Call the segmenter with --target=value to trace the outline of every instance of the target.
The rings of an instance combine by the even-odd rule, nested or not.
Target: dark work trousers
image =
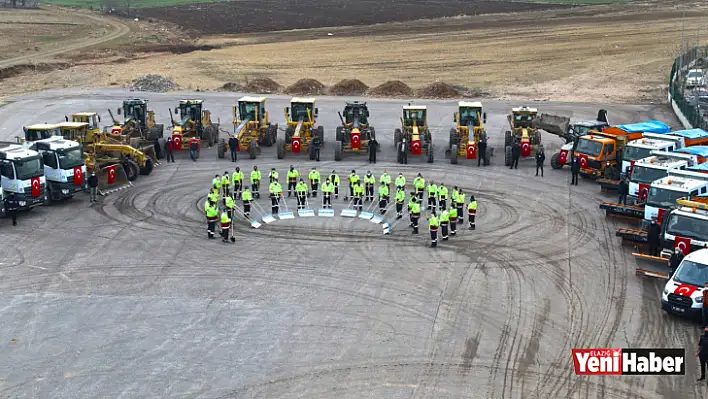
[[[702,313],[701,311],[702,317],[702,326],[704,327],[708,326],[708,308],[702,308]]]
[[[464,203],[458,203],[456,204],[457,212],[457,218],[459,222],[460,223],[464,223],[464,216],[463,218],[464,212],[463,214]]]
[[[708,357],[703,357],[699,356],[700,366],[701,371],[701,375],[700,377],[701,379],[705,379],[705,375],[706,367],[708,363]]]
[[[621,193],[619,195],[618,203],[621,204],[626,205],[627,203],[627,194]]]
[[[173,150],[170,150],[166,151],[166,158],[167,162],[175,162],[174,159],[174,152]]]
[[[242,182],[240,181],[235,181],[234,183],[233,181],[234,187],[234,194],[240,193],[242,189]]]
[[[365,201],[373,201],[374,193],[374,186],[371,184],[366,184],[365,187],[365,193],[366,191],[365,198],[366,196]]]
[[[401,218],[402,216],[403,204],[397,202],[396,205],[397,218]]]
[[[428,207],[430,208],[432,208],[436,207],[436,200],[435,196],[428,196]]]
[[[537,177],[540,169],[541,175],[542,178],[543,176],[543,165],[537,165],[536,168],[536,175]]]
[[[272,214],[275,214],[279,212],[279,196],[277,195],[271,194],[272,210]]]
[[[354,209],[359,209],[357,210],[362,211],[362,201],[361,196],[355,196],[353,200]]]
[[[571,185],[578,185],[578,177],[579,173],[577,173],[573,172],[572,174]]]
[[[411,219],[412,217],[413,229],[413,234],[417,234],[419,233],[418,228],[419,227],[418,223],[420,218],[420,214],[412,214]]]
[[[659,256],[659,245],[657,244],[649,244],[649,255],[654,256]]]
[[[482,165],[481,164],[483,160],[485,154],[481,151],[478,154],[478,167]]]
[[[297,201],[298,209],[303,209],[305,208],[306,198],[306,193],[297,193]]]
[[[228,185],[222,185],[222,192],[224,197],[231,195],[230,194],[230,186]]]
[[[475,222],[476,214],[471,213],[470,212],[468,216],[469,218],[469,225],[471,230],[475,230],[476,226]]]
[[[222,227],[221,230],[221,234],[224,241],[228,241],[229,238],[230,224],[229,227]]]
[[[379,209],[381,214],[385,214],[384,213],[386,209],[387,203],[388,202],[386,197],[381,197],[379,201]]]
[[[328,192],[324,193],[323,194],[323,208],[331,208],[331,194]]]
[[[251,185],[251,190],[253,194],[256,198],[258,198],[260,197],[259,190],[259,182],[252,182]]]
[[[432,228],[430,231],[431,241],[431,243],[433,247],[437,245],[437,238],[438,234],[437,229],[433,230]]]
[[[17,211],[15,210],[11,210],[13,211],[9,211],[12,221],[12,225],[15,226],[17,225]],[[95,203],[95,198],[94,201]]]
[[[208,220],[208,237],[210,238],[214,238],[215,232],[215,228],[216,222],[215,220],[213,221]]]
[[[416,189],[416,194],[418,198],[420,204],[421,203],[422,205],[424,189]]]
[[[315,198],[317,197],[317,194],[319,183],[318,181],[311,180],[311,183],[312,197]]]
[[[197,151],[193,149],[190,149],[189,151],[191,159],[195,162],[196,162],[197,158]]]
[[[519,157],[512,157],[511,166],[510,164],[510,169],[518,169],[518,165]]]
[[[354,195],[354,188],[352,184],[350,182],[349,187],[349,197],[353,197]],[[346,201],[346,198],[345,199]]]
[[[335,185],[334,190],[334,194],[336,199],[338,199],[339,193],[339,185]]]
[[[243,208],[244,212],[247,217],[250,217],[250,213],[251,207],[250,201],[244,201],[243,204]]]
[[[318,147],[316,147],[314,151],[315,153],[315,159],[318,163],[320,160],[320,148]]]
[[[456,219],[452,219],[451,217],[450,222],[450,235],[456,235],[456,223],[457,223]]]
[[[289,181],[288,184],[288,197],[290,197],[292,193],[292,191],[296,191],[295,190],[297,183],[296,181]]]
[[[440,227],[441,225],[442,235],[442,239],[444,240],[448,240],[449,223],[447,222],[441,222]]]
[[[447,205],[447,199],[445,198],[440,198],[439,202],[439,206],[440,210],[445,210]]]
[[[237,160],[237,151],[235,149],[231,149],[231,160],[232,162],[236,162]]]

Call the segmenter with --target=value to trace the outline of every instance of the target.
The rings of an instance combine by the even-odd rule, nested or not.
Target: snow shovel
[[[271,214],[266,212],[258,203],[254,201],[253,204],[255,205],[254,210],[257,206],[258,212],[261,216],[262,221],[267,224],[269,224],[275,222],[276,220]]]
[[[289,211],[285,197],[281,195],[283,206],[284,204],[285,210],[285,211],[278,214],[279,219],[284,220],[289,219],[293,219],[295,218],[294,213]]]
[[[393,228],[401,222],[405,218],[400,218],[402,219],[395,220],[392,224],[390,221],[386,220],[383,224],[383,233],[384,235],[388,235],[392,233]]]
[[[347,208],[342,210],[340,216],[344,217],[355,218],[357,215],[357,210],[355,209],[351,209],[351,206],[354,200],[352,199],[349,203],[347,207]]]
[[[376,202],[374,201],[372,201],[370,205],[367,207],[365,211],[360,212],[358,217],[362,219],[369,220],[374,216],[373,212],[370,212],[370,211],[372,207]]]
[[[314,217],[315,215],[314,210],[310,208],[310,205],[307,196],[305,198],[305,204],[306,208],[304,209],[298,209],[298,216],[303,217]]]
[[[392,202],[385,210],[383,214],[380,214],[373,217],[370,221],[376,224],[377,224],[381,223],[384,219],[384,218],[387,213],[392,207],[394,204],[394,202]]]
[[[324,208],[324,204],[318,211],[318,216],[323,217],[334,217],[335,215],[334,210],[332,209]],[[324,192],[323,194],[323,203],[324,201]],[[333,194],[329,196],[331,200],[331,197]]]
[[[250,218],[251,217],[246,216],[243,210],[237,207],[233,208],[238,211],[241,215],[249,221],[252,228],[258,228],[262,225],[261,224],[255,220]],[[232,242],[235,242],[235,239],[232,233]],[[233,227],[233,223],[232,221],[232,225]]]

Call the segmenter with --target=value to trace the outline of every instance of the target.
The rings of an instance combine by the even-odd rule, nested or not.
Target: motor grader
[[[396,128],[394,134],[394,142],[397,153],[397,162],[403,164],[408,164],[408,154],[417,155],[421,155],[425,153],[428,163],[433,163],[434,159],[432,137],[427,124],[427,107],[423,105],[411,105],[410,103],[402,108],[403,114],[401,120],[401,128]]]
[[[445,153],[450,159],[451,164],[457,164],[459,157],[464,157],[467,159],[476,159],[479,155],[479,142],[487,142],[487,135],[483,124],[486,123],[486,113],[483,111],[482,102],[474,102],[460,101],[458,104],[458,111],[454,113],[454,121],[457,125],[456,128],[451,128],[449,134],[449,139],[448,148]],[[492,148],[487,148],[483,161],[485,165],[489,165],[492,152]]]
[[[206,144],[210,147],[219,141],[219,124],[211,122],[211,113],[207,110],[203,110],[203,100],[181,100],[178,107],[174,108],[174,113],[182,118],[178,121],[175,120],[171,109],[170,114],[172,124],[171,133],[175,150],[189,150],[189,140],[193,138],[198,138],[201,143],[200,147]]]
[[[140,138],[152,142],[156,139],[162,138],[164,134],[164,124],[156,124],[154,111],[147,108],[148,100],[140,99],[128,99],[123,101],[122,108],[117,109],[118,115],[123,115],[124,119],[122,123],[115,119],[110,109],[108,111],[113,121],[113,125],[110,129],[110,133],[115,135],[120,134],[133,138]]]
[[[339,112],[338,113],[342,125],[336,128],[336,138],[334,155],[335,161],[341,161],[345,152],[368,153],[369,149],[369,142],[375,138],[375,128],[371,126],[368,119],[370,115],[366,102],[362,103],[355,101],[352,103],[346,103],[343,113]]]
[[[255,159],[260,152],[260,146],[264,146],[271,147],[277,140],[278,125],[270,123],[268,119],[268,113],[265,108],[266,97],[251,97],[247,96],[237,100],[237,105],[233,107],[233,120],[234,130],[233,134],[238,140],[238,146],[237,151],[247,151],[250,159]],[[226,153],[230,150],[228,142],[223,138],[219,140],[217,154],[219,158],[224,158]]]
[[[521,157],[529,157],[537,151],[541,144],[541,137],[540,132],[537,128],[533,127],[533,121],[536,119],[538,112],[536,108],[531,108],[524,106],[512,108],[512,112],[507,117],[511,130],[505,131],[505,165],[510,167],[512,160],[512,147],[515,141],[518,141],[521,147]]]
[[[311,160],[316,159],[315,146],[311,145],[314,139],[318,138],[321,146],[324,142],[324,130],[323,126],[316,126],[316,119],[318,115],[318,110],[315,106],[315,98],[296,98],[291,99],[290,106],[284,109],[287,125],[284,139],[278,139],[276,143],[277,155],[277,159],[283,159],[286,152],[291,152],[298,155],[301,151],[307,151]]]
[[[23,127],[24,137],[16,137],[18,143],[26,142],[33,142],[39,140],[46,139],[51,137],[60,135],[60,130],[58,124],[36,124],[32,125]]]

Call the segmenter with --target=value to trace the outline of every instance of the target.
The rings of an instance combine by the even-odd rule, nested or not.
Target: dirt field
[[[140,11],[140,15],[161,19],[199,30],[205,34],[229,34],[345,26],[352,25],[371,25],[380,23],[408,21],[426,18],[454,17],[464,15],[474,15],[496,13],[521,12],[546,9],[559,9],[569,7],[565,5],[542,4],[487,0],[480,1],[448,0],[433,2],[425,0],[414,0],[403,3],[390,1],[364,0],[331,0],[327,2],[316,0],[302,0],[295,3],[284,3],[279,0],[245,0],[238,1],[188,5],[145,9]],[[191,16],[185,20],[185,15]]]

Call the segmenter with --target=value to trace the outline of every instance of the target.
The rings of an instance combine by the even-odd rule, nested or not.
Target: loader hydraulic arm
[[[173,117],[172,110],[170,109],[168,109],[170,116],[172,126],[176,126],[175,121]]]
[[[121,123],[117,120],[116,120],[110,109],[108,109],[109,114],[112,120],[114,125],[118,125]]]

